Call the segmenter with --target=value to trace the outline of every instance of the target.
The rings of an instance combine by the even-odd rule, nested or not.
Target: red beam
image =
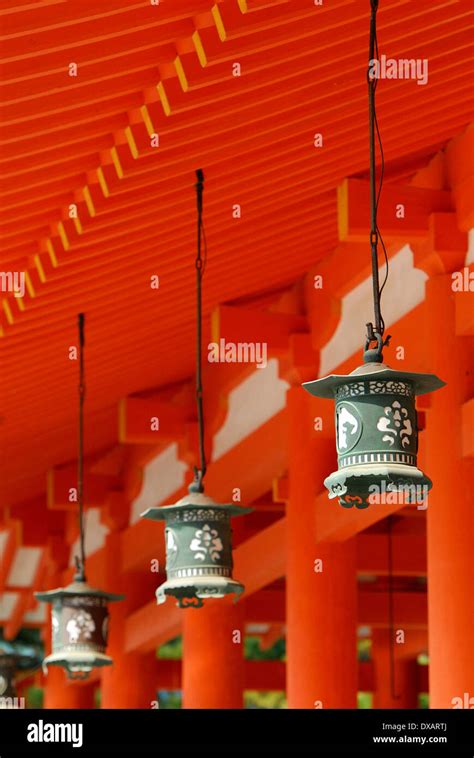
[[[55,467],[48,472],[47,487],[47,496],[48,508],[66,510],[77,510],[77,463]],[[91,474],[87,464],[84,473],[84,494],[86,507],[100,507],[104,505],[110,490],[118,488],[120,484],[118,477],[106,476]],[[76,489],[75,500],[70,501],[71,489]]]
[[[394,591],[393,596],[393,611],[395,628],[408,629],[425,629],[427,625],[427,596],[425,592],[405,592]],[[361,589],[358,598],[358,620],[360,624],[379,628],[389,626],[389,595],[387,591],[366,590]]]
[[[426,576],[426,536],[424,532],[420,534],[392,534],[393,574],[400,576]],[[388,537],[383,534],[359,534],[356,541],[357,549],[357,569],[359,574],[375,574],[381,576],[389,574],[388,557]]]
[[[378,223],[384,231],[384,238],[405,240],[425,237],[428,231],[430,214],[436,211],[448,211],[452,209],[451,192],[403,185],[387,184],[381,197]],[[338,189],[339,237],[341,241],[362,242],[367,241],[367,224],[366,220],[369,216],[370,189],[368,180],[345,179]]]

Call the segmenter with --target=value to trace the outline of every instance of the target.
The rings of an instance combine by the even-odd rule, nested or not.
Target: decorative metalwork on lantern
[[[16,655],[0,645],[0,708],[7,704],[7,701],[13,701],[17,696],[15,680],[16,666]]]
[[[336,441],[338,456],[338,470],[329,475],[324,482],[331,498],[337,498],[343,507],[367,508],[369,504],[379,502],[391,493],[397,492],[406,496],[406,502],[422,502],[432,485],[431,481],[417,466],[418,434],[417,413],[415,407],[415,397],[441,388],[445,384],[434,375],[395,371],[382,362],[367,362],[348,375],[332,375],[303,385],[313,396],[336,399]]]
[[[69,678],[74,679],[86,679],[93,668],[113,664],[112,660],[106,653],[109,615],[107,603],[124,599],[122,595],[116,595],[92,588],[85,581],[77,580],[66,587],[35,594],[38,599],[52,604],[52,653],[43,662],[44,671],[50,664],[64,667]]]
[[[232,578],[231,517],[248,513],[253,509],[227,504],[217,504],[210,497],[198,492],[192,492],[173,505],[148,509],[141,515],[145,518],[165,521],[166,561],[167,581],[158,587],[156,592],[157,602],[164,603],[168,594],[177,598],[179,607],[202,607],[204,598],[221,598],[230,592],[238,595],[244,591],[244,586]]]
[[[373,73],[374,56],[378,54],[376,23],[378,0],[370,0],[371,11],[370,28],[369,65],[367,78],[369,99],[370,195],[371,228],[370,235],[374,323],[368,323],[365,343],[364,364],[348,375],[333,375],[303,384],[306,390],[317,397],[336,398],[336,434],[338,458],[338,470],[327,477],[325,482],[330,498],[337,498],[343,507],[365,508],[372,503],[390,503],[395,493],[402,495],[402,502],[423,502],[432,484],[429,478],[417,468],[418,428],[414,397],[441,388],[445,384],[435,375],[395,371],[383,362],[383,348],[389,343],[390,335],[384,338],[385,326],[381,311],[381,296],[388,277],[388,257],[377,222],[377,210],[381,193],[384,170],[383,150],[375,110],[375,93],[377,81]],[[380,240],[385,255],[386,271],[383,283],[379,284],[378,244]],[[380,186],[376,189],[375,140],[376,133],[379,141],[381,160]]]

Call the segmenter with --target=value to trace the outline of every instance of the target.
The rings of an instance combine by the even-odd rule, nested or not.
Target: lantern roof
[[[87,678],[87,675],[93,668],[112,665],[113,661],[111,657],[104,653],[95,650],[91,651],[82,649],[76,651],[68,650],[66,651],[62,650],[51,654],[43,660],[43,670],[52,665],[64,667],[70,674],[76,675],[76,678]]]
[[[93,588],[84,581],[75,581],[63,588],[59,588],[44,592],[35,593],[36,598],[46,602],[50,602],[67,597],[82,595],[87,596],[102,597],[111,602],[123,600],[125,596],[106,592],[99,589]]]
[[[173,596],[178,599],[178,607],[184,607],[194,604],[186,602],[195,599],[198,601],[194,607],[201,607],[204,599],[212,599],[221,598],[229,594],[236,594],[235,603],[240,594],[244,592],[244,585],[231,577],[223,577],[207,575],[202,577],[184,578],[175,578],[168,580],[160,585],[156,591],[157,604],[164,603],[167,595]]]
[[[368,378],[374,378],[378,380],[406,381],[412,384],[415,396],[431,392],[444,386],[446,383],[433,374],[429,374],[413,372],[406,372],[392,369],[386,363],[366,363],[359,366],[349,374],[340,375],[332,374],[320,379],[303,383],[303,387],[312,395],[324,398],[333,398],[338,387],[352,381]]]
[[[140,517],[155,520],[165,520],[169,514],[179,510],[193,508],[197,509],[204,508],[210,508],[217,510],[225,511],[231,516],[245,515],[253,510],[252,508],[227,504],[216,503],[212,498],[203,493],[195,492],[189,492],[174,504],[170,505],[150,508],[142,513]]]

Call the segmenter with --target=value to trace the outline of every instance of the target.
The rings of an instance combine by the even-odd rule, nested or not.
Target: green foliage
[[[373,706],[373,694],[370,692],[357,692],[357,709],[371,709]]]
[[[37,709],[43,709],[44,693],[43,688],[32,686],[27,689],[25,694],[26,704],[26,708]]]
[[[183,637],[179,636],[160,646],[157,650],[157,658],[167,660],[178,660],[182,659],[182,638]]]
[[[248,660],[277,660],[284,661],[286,653],[286,644],[283,638],[276,641],[272,647],[265,650],[261,648],[259,638],[255,636],[246,636],[244,639],[244,657]],[[157,658],[165,660],[182,660],[182,637],[179,636],[160,646],[157,650]]]
[[[429,709],[429,694],[427,693],[419,693],[418,698],[418,707],[421,709]]]
[[[244,656],[246,660],[275,660],[284,661],[286,653],[286,642],[283,638],[276,641],[272,647],[268,649],[262,650],[260,645],[260,641],[259,637],[249,636],[244,637]]]
[[[359,661],[367,661],[371,659],[371,652],[372,642],[370,637],[362,637],[357,640],[357,657]]]
[[[287,708],[287,703],[285,693],[280,691],[260,691],[248,690],[244,692],[244,708],[253,709],[280,709]]]
[[[182,695],[181,691],[171,691],[159,690],[158,695],[159,709],[178,709],[182,708]]]

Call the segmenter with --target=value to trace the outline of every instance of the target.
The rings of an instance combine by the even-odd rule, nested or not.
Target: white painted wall
[[[371,277],[368,277],[343,298],[341,304],[341,319],[331,338],[321,351],[320,376],[325,376],[359,350],[361,364],[365,333],[365,324],[373,320],[372,287]],[[409,245],[405,245],[400,251],[389,259],[389,278],[382,297],[382,310],[386,328],[400,319],[424,300],[427,275],[421,270],[413,267],[413,253]],[[385,275],[385,268],[383,265],[379,271],[381,284]]]
[[[17,601],[19,597],[18,593],[12,592],[5,592],[0,595],[0,622],[8,621],[10,618],[15,608]]]
[[[217,460],[241,441],[252,433],[285,407],[286,399],[286,393],[290,385],[286,381],[279,378],[278,373],[279,365],[277,359],[270,359],[265,369],[257,369],[238,386],[229,393],[228,402],[228,412],[224,423],[214,437],[212,460]]]
[[[474,263],[474,228],[469,230],[468,235],[468,247],[465,261],[465,265],[468,266],[472,263]]]
[[[19,587],[26,588],[32,586],[41,557],[42,551],[42,547],[19,547],[16,550],[6,581],[6,585],[12,587]]]
[[[4,531],[0,531],[0,560],[3,556],[3,554],[5,550],[8,538],[8,531],[6,530]]]
[[[85,543],[84,547],[86,556],[90,555],[104,546],[106,537],[110,530],[100,520],[100,508],[88,508],[84,514],[85,536]],[[75,563],[74,557],[79,554],[79,538],[72,544],[69,561],[69,565],[74,567]]]
[[[177,443],[173,443],[160,453],[144,467],[143,485],[139,496],[132,502],[130,522],[132,524],[138,521],[142,512],[151,507],[155,507],[161,504],[165,504],[166,499],[184,484],[187,465],[177,458],[178,448]]]
[[[36,607],[32,610],[26,612],[23,618],[24,622],[29,623],[35,623],[39,624],[44,623],[47,619],[47,617],[50,606],[43,602],[39,602]]]

